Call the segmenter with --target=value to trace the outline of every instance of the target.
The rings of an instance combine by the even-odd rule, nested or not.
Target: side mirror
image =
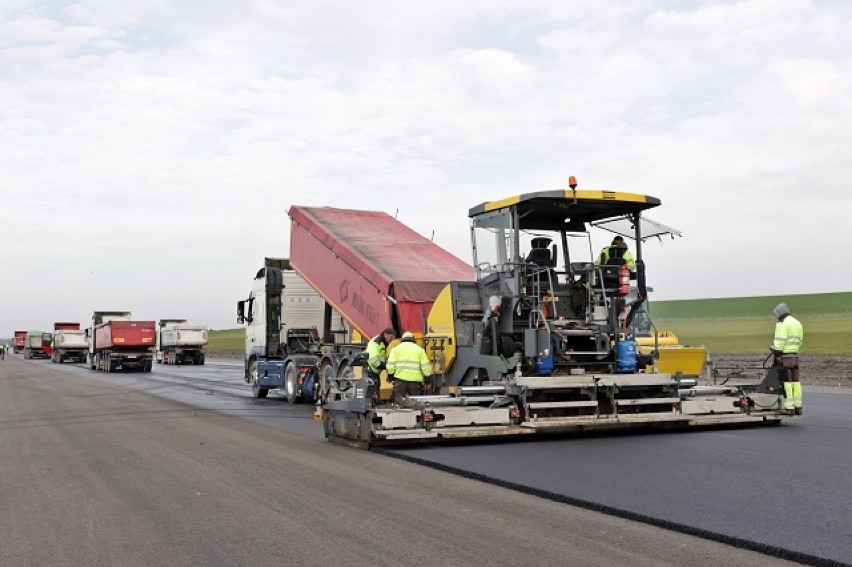
[[[245,301],[240,300],[237,304],[237,320],[238,324],[244,324],[245,322],[244,309]]]

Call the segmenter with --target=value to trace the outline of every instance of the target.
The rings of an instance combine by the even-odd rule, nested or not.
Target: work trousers
[[[393,399],[393,403],[396,405],[401,405],[404,401],[406,396],[414,396],[422,394],[422,387],[421,382],[408,381],[396,379],[393,383],[392,391]]]
[[[381,378],[379,374],[372,371],[366,368],[366,375],[370,382],[371,382],[368,386],[368,397],[372,398],[373,400],[378,401],[380,397]]]
[[[798,354],[784,354],[776,359],[776,364],[779,368],[779,376],[784,385],[785,399],[785,409],[789,409],[802,408],[802,403],[803,399],[800,379],[799,358]]]

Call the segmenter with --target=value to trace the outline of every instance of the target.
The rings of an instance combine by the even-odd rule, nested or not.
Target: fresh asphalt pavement
[[[842,562],[852,558],[852,521],[847,511],[852,508],[852,437],[852,418],[846,407],[852,395],[808,394],[805,417],[780,426],[681,433],[594,436],[397,449],[394,453],[542,491],[763,544]],[[81,365],[53,365],[44,361],[16,361],[12,362],[52,376],[76,375],[75,384],[107,388],[111,401],[129,390],[171,400],[205,411],[195,412],[215,421],[217,415],[237,416],[271,428],[265,430],[276,445],[285,433],[322,447],[321,428],[311,418],[312,408],[292,405],[273,394],[267,400],[253,400],[243,380],[241,363],[178,367],[157,365],[151,374],[93,372]],[[365,454],[335,447],[346,460],[368,458]],[[721,559],[726,553],[714,549],[715,555],[689,559],[690,563]],[[679,541],[703,541],[659,529],[653,534],[665,533]],[[677,564],[684,560],[675,556],[650,561]],[[737,564],[746,563],[742,549],[731,555]],[[274,487],[257,486],[258,494],[274,493]],[[371,467],[390,460],[374,454]],[[729,550],[727,546],[704,541],[703,545]],[[623,549],[620,544],[607,537],[607,544]],[[765,556],[757,556],[759,565],[771,560]],[[6,403],[0,416],[8,423]],[[526,495],[524,502],[545,501]]]

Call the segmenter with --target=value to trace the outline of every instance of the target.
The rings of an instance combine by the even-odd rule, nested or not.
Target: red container
[[[391,324],[394,309],[402,331],[423,332],[423,320],[440,292],[449,281],[473,281],[474,275],[472,267],[384,212],[315,207],[292,206],[288,213],[291,219],[290,265],[363,336],[372,337]]]
[[[54,331],[61,330],[80,330],[80,323],[72,322],[54,322]]]
[[[110,321],[95,327],[95,350],[122,348],[152,347],[155,343],[155,321]]]
[[[27,335],[27,331],[14,331],[14,346],[17,347],[23,348],[26,335]]]

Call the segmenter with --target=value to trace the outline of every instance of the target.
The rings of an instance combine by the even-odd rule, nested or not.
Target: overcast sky
[[[386,210],[463,259],[470,261],[467,210],[478,203],[523,192],[566,188],[568,175],[577,175],[581,188],[617,189],[653,195],[664,203],[649,216],[682,230],[685,238],[646,246],[646,260],[656,299],[768,295],[850,290],[852,271],[848,247],[852,192],[852,3],[840,0],[650,1],[499,0],[397,1],[151,0],[1,1],[0,14],[0,337],[16,329],[49,328],[54,320],[88,320],[95,309],[128,309],[141,319],[182,317],[217,328],[234,327],[235,302],[246,295],[264,256],[288,256],[288,206],[295,204]]]

